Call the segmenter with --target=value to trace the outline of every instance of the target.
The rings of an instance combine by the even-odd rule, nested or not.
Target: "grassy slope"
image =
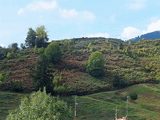
[[[8,111],[13,109],[17,108],[20,103],[21,98],[25,96],[28,96],[28,94],[16,93],[6,92],[0,91],[0,120],[5,120],[5,118],[8,114]]]
[[[159,94],[160,89],[160,85],[146,84],[139,84],[141,85],[136,85],[129,87],[128,88],[115,91],[105,92],[98,93],[84,96],[78,96],[77,99],[78,104],[77,109],[77,120],[113,120],[115,116],[115,110],[117,105],[118,111],[118,117],[121,117],[126,115],[126,101],[124,100],[124,96],[133,92],[136,92],[138,95],[138,99],[135,101],[133,101],[129,100],[129,112],[128,117],[129,115],[130,120],[140,120],[144,119],[148,120],[150,119],[154,120],[158,120],[160,115],[159,110],[160,112],[160,100],[159,102],[160,96],[160,92]],[[72,102],[70,97],[65,99],[68,100],[71,105],[71,102],[73,106],[74,102],[74,97],[72,97]]]
[[[134,92],[138,93],[138,100],[134,101],[129,100],[129,115],[130,120],[150,120],[150,119],[154,120],[158,120],[160,115],[159,110],[160,112],[160,100],[159,102],[160,96],[160,84],[155,85],[151,84],[138,84],[140,85],[135,85],[127,88],[115,91],[104,92],[92,94],[90,95],[81,96],[77,96],[77,103],[78,101],[77,110],[77,120],[113,120],[115,116],[115,109],[117,105],[118,111],[118,117],[121,117],[126,115],[126,109],[125,111],[126,103],[125,98],[124,96],[128,95],[130,93]],[[0,92],[0,119],[3,120],[8,113],[8,109],[9,110],[16,108],[17,108],[20,103],[20,99],[24,96],[28,96],[28,94],[13,93],[7,92]],[[68,104],[74,108],[74,96],[70,96],[72,97],[65,97],[61,98],[68,102]]]

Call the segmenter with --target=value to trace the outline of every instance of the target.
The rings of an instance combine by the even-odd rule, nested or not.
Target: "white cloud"
[[[132,27],[128,27],[124,28],[123,32],[121,34],[121,38],[126,40],[132,38],[133,38],[142,34],[142,31],[136,28]]]
[[[67,18],[71,19],[69,18],[74,19],[78,19],[85,20],[83,19],[91,20],[95,19],[95,15],[92,13],[88,11],[82,11],[78,12],[74,9],[68,10],[64,9],[60,9],[60,13],[61,17],[66,18]]]
[[[56,8],[57,6],[57,4],[55,0],[54,0],[50,2],[42,1],[40,1],[34,2],[26,6],[28,7],[26,7],[28,10],[35,11],[39,10],[37,11],[42,10],[51,10]]]
[[[24,13],[24,9],[22,7],[20,10],[19,8],[18,15],[20,15]]]
[[[160,30],[160,20],[156,20],[158,21],[152,22],[149,26],[148,24],[147,30],[143,31],[145,33],[151,32],[155,31]]]
[[[102,37],[109,38],[109,34],[107,33],[97,33],[93,34],[89,34],[83,37]]]
[[[52,0],[51,2],[43,1],[40,0],[29,4],[24,8],[19,9],[18,11],[18,15],[20,15],[24,13],[26,11],[41,11],[52,10],[56,8],[57,8],[58,5],[57,4],[56,0]]]
[[[146,4],[147,0],[130,0],[130,3],[128,4],[127,5],[128,8],[132,10],[139,10],[146,7]]]
[[[2,47],[6,46],[4,44],[0,44],[1,48]]]
[[[124,28],[123,32],[121,34],[121,38],[126,40],[129,39],[136,37],[140,35],[145,34],[151,32],[157,31],[160,30],[160,20],[156,20],[158,21],[153,22],[148,25],[146,30],[142,30],[132,27],[128,27]]]
[[[69,10],[63,9],[60,10],[61,16],[61,17],[68,18],[73,18],[78,16],[78,12],[74,9]]]

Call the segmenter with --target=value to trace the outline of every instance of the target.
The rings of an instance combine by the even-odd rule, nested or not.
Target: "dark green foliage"
[[[120,76],[116,75],[114,78],[113,82],[113,86],[118,88],[122,88],[127,86],[127,81],[126,80],[121,78]]]
[[[49,39],[47,33],[47,32],[44,26],[43,25],[41,26],[36,28],[36,31],[31,28],[29,28],[29,30],[27,34],[27,37],[25,41],[26,45],[27,46],[31,48],[32,48],[36,45],[39,49],[39,47],[43,47],[46,45],[44,45]]]
[[[35,89],[38,90],[40,89],[41,91],[45,86],[46,88],[46,90],[48,93],[53,91],[53,86],[52,81],[53,77],[52,72],[53,72],[51,68],[50,70],[49,62],[47,58],[45,57],[47,56],[41,55],[40,58],[40,60],[38,61],[36,66],[34,70],[35,74],[30,75],[32,76],[35,83]]]
[[[16,50],[20,49],[18,48],[18,44],[17,43],[13,43],[9,45],[8,48],[12,48]]]
[[[46,57],[47,57],[49,61],[54,62],[59,61],[61,59],[62,55],[62,51],[59,46],[56,42],[53,42],[49,44],[47,48],[46,48],[44,53]]]
[[[123,49],[123,43],[121,41],[118,46],[118,49],[121,50]]]
[[[68,107],[67,103],[63,101],[59,100],[59,99],[46,94],[46,93],[45,89],[43,92],[40,91],[32,93],[29,98],[25,97],[21,100],[21,104],[20,104],[19,108],[16,109],[9,112],[9,114],[6,119],[7,120],[23,120],[21,119],[28,120],[71,120],[72,118],[72,112],[70,107]]]
[[[5,58],[6,58],[7,52],[8,54],[8,49],[4,48],[0,48],[0,60],[1,60]]]
[[[5,76],[1,74],[0,75],[0,81],[4,81],[5,80]]]
[[[138,94],[136,93],[131,93],[130,96],[131,100],[137,100],[138,98]]]
[[[103,76],[104,72],[104,61],[103,54],[101,52],[95,51],[97,52],[93,52],[90,56],[87,62],[87,67],[86,65],[87,71],[88,72],[92,75],[92,76],[97,77]]]
[[[29,30],[27,34],[27,37],[25,41],[26,45],[27,46],[31,48],[33,48],[35,46],[36,38],[36,32],[31,28],[29,28]]]

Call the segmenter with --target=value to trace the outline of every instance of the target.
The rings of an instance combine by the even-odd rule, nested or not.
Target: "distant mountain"
[[[131,41],[138,41],[142,39],[143,38],[148,39],[146,40],[151,40],[160,39],[160,31],[153,31],[155,32],[148,33],[134,38],[128,40]]]

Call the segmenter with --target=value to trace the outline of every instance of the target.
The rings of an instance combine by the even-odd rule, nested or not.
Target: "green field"
[[[126,115],[126,95],[131,94],[129,93],[135,92],[138,94],[138,98],[135,102],[129,99],[129,109],[128,115],[130,119],[131,120],[159,120],[160,112],[160,100],[159,102],[160,96],[160,84],[152,85],[154,84],[142,84],[138,85],[135,85],[127,88],[114,91],[103,92],[89,95],[81,96],[77,96],[77,103],[78,101],[77,110],[77,120],[113,120],[115,117],[115,111],[117,106],[118,113],[118,117],[121,117]],[[5,120],[6,115],[7,115],[9,110],[17,108],[20,103],[20,99],[24,96],[28,96],[28,94],[26,94],[5,92],[0,91],[0,120]],[[63,100],[67,101],[70,106],[74,109],[74,96],[69,96],[71,97],[62,97]]]

